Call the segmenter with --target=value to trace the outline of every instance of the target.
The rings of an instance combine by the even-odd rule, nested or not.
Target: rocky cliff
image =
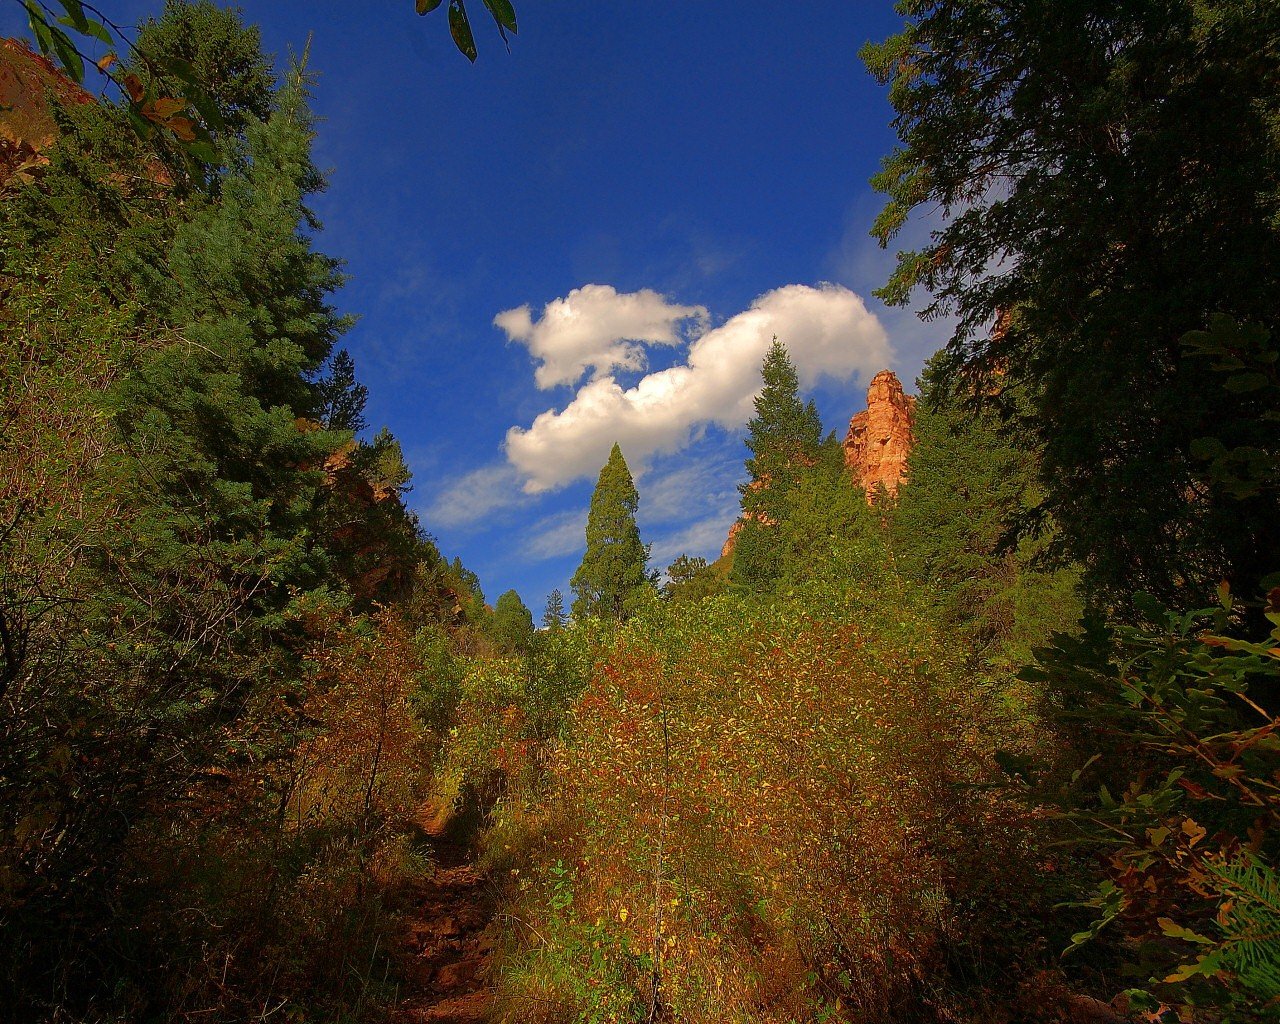
[[[845,460],[854,483],[862,487],[871,502],[880,486],[893,495],[906,479],[906,462],[912,447],[916,400],[914,396],[906,395],[900,381],[892,371],[883,370],[873,378],[868,387],[866,409],[854,415],[843,443]],[[722,560],[732,554],[742,523],[740,519],[733,524],[721,553]]]
[[[843,444],[846,464],[855,482],[862,486],[871,500],[882,485],[888,493],[894,494],[906,478],[906,462],[912,446],[916,398],[906,395],[897,375],[886,369],[875,376],[868,387],[867,408],[853,417]]]
[[[11,182],[29,180],[46,162],[44,154],[56,139],[57,130],[49,100],[68,106],[94,102],[94,97],[59,71],[50,60],[31,51],[23,41],[3,38],[0,42],[0,191]]]

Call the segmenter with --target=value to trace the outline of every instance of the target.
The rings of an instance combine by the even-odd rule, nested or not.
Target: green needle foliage
[[[995,658],[1007,663],[1024,664],[1034,644],[1042,642],[1052,630],[1067,628],[1079,615],[1079,605],[1074,593],[1079,573],[1070,569],[1047,569],[1040,564],[1052,537],[1018,539],[1017,531],[1041,494],[1038,452],[1006,426],[992,410],[971,411],[965,397],[947,389],[943,359],[935,355],[921,374],[908,479],[889,515],[898,567],[936,600],[940,622],[965,637],[975,663]]]
[[[554,631],[560,629],[565,625],[566,615],[563,595],[558,588],[552,590],[547,599],[541,623],[544,628]]]
[[[784,346],[775,337],[762,365],[763,388],[755,400],[755,414],[749,422],[746,443],[751,454],[746,463],[749,480],[739,488],[742,495],[742,516],[730,578],[735,585],[757,592],[770,589],[783,573],[784,559],[774,528],[788,516],[788,500],[804,473],[818,461],[821,442],[821,424],[812,400],[807,405],[800,400],[798,376]]]
[[[571,586],[576,596],[573,606],[574,618],[596,617],[620,622],[627,617],[640,594],[653,586],[647,571],[648,548],[641,540],[635,517],[640,499],[619,445],[615,443],[600,474],[590,502],[586,531],[586,550],[581,564],[571,579]]]

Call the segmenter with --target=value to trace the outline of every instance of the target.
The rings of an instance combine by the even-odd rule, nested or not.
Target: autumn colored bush
[[[475,677],[456,743],[467,761],[495,765],[502,777],[485,842],[488,855],[509,888],[511,929],[502,977],[509,1020],[615,1021],[661,1019],[725,1021],[952,1019],[980,1011],[996,972],[1016,977],[1026,935],[1014,918],[1034,905],[1034,820],[1020,805],[982,786],[997,777],[991,754],[1008,722],[987,691],[954,680],[952,655],[907,600],[892,607],[879,601],[894,575],[863,560],[884,551],[864,548],[846,554],[860,564],[865,583],[851,586],[845,564],[769,603],[726,596],[671,611],[655,604],[619,631],[576,638],[577,626],[564,630],[562,643],[579,643],[590,664],[581,694],[562,693],[566,711],[560,734],[534,743],[527,727],[527,684],[512,667],[499,679]]]
[[[1248,637],[1246,610],[1223,584],[1218,607],[1174,613],[1144,595],[1135,601],[1148,618],[1131,627],[1097,621],[1078,639],[1059,637],[1024,674],[1043,687],[1073,745],[1069,778],[1049,772],[1032,792],[1035,798],[1056,806],[1076,848],[1095,858],[1095,885],[1078,899],[1090,918],[1073,938],[1071,955],[1079,955],[1110,938],[1129,967],[1124,1002],[1156,1019],[1251,1021],[1272,1020],[1280,1009],[1280,727],[1274,704],[1280,681],[1280,591],[1272,591],[1263,612],[1270,630],[1259,640]]]

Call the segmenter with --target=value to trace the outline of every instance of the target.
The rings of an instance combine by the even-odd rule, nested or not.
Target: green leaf
[[[186,85],[199,87],[201,83],[194,66],[184,59],[176,57],[168,57],[163,62],[163,68]]]
[[[105,26],[99,22],[86,16],[81,0],[59,0],[60,5],[67,12],[65,16],[58,19],[59,23],[66,25],[82,35],[91,36],[103,42],[109,46],[113,45],[114,41]]]
[[[1195,963],[1182,965],[1173,973],[1163,979],[1164,983],[1170,984],[1186,981],[1195,976],[1215,976],[1222,970],[1222,958],[1220,952],[1214,952],[1198,957]]]
[[[416,10],[419,15],[424,15],[438,8],[444,0],[416,0]]]
[[[73,41],[63,30],[50,23],[49,28],[53,49],[68,75],[78,84],[83,83],[85,70],[83,61]]]
[[[114,41],[108,29],[101,23],[95,20],[87,19],[84,26],[81,30],[84,34],[95,38],[109,46],[114,46]]]
[[[28,15],[29,25],[39,48],[43,54],[47,55],[52,51],[53,43],[49,24],[44,15],[31,0],[26,0],[25,5]]]
[[[1225,445],[1218,438],[1208,437],[1193,439],[1190,445],[1190,451],[1194,458],[1203,460],[1214,459],[1226,453]]]
[[[149,139],[154,130],[154,124],[142,116],[137,105],[130,103],[126,109],[126,114],[137,135],[144,140]]]
[[[470,61],[474,63],[477,58],[477,53],[470,23],[465,10],[463,0],[451,0],[448,13],[450,32],[457,48]]]
[[[219,164],[223,162],[218,150],[212,142],[198,140],[184,145],[184,150],[191,156],[200,161],[209,164]]]
[[[67,13],[65,17],[58,20],[83,33],[87,22],[80,0],[59,0],[60,5]]]
[[[483,0],[501,29],[505,29],[516,35],[517,29],[516,13],[510,0]]]
[[[1162,917],[1156,921],[1165,936],[1197,944],[1212,945],[1214,940],[1197,933],[1190,929],[1180,925],[1168,918]]]
[[[184,92],[184,97],[198,111],[208,128],[212,130],[221,130],[225,128],[225,124],[216,103],[211,100],[202,90],[195,88]]]

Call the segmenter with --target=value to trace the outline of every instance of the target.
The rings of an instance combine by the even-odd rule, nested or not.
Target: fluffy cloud
[[[616,440],[637,471],[654,455],[682,450],[710,423],[732,430],[745,424],[752,413],[752,400],[760,386],[759,365],[775,334],[787,347],[803,386],[810,386],[822,375],[845,380],[857,372],[867,377],[890,363],[891,351],[884,329],[859,296],[840,285],[789,285],[761,295],[748,309],[702,335],[690,345],[685,363],[646,375],[627,389],[605,371],[616,367],[635,368],[644,352],[623,359],[628,347],[622,339],[640,337],[635,316],[628,331],[618,331],[612,305],[606,302],[606,323],[595,327],[576,324],[568,335],[551,330],[538,344],[544,348],[538,373],[561,383],[576,365],[577,379],[588,365],[597,372],[563,410],[542,412],[529,428],[511,427],[506,436],[507,459],[525,481],[524,490],[532,495],[596,474]],[[680,309],[703,315],[700,307],[674,307],[651,291],[622,297],[606,286],[587,286],[547,305],[543,318],[535,326],[524,308],[501,314],[510,337],[528,340],[531,351],[538,355],[534,339],[552,316],[551,311],[581,308],[580,297],[587,293],[623,299],[652,296],[650,311],[667,310],[667,320],[652,319],[650,335],[663,335],[656,343],[673,344]],[[561,339],[546,349],[546,337]],[[665,322],[667,334],[654,326]]]
[[[493,323],[507,334],[509,340],[525,344],[538,363],[534,380],[541,389],[576,384],[588,369],[596,380],[615,369],[638,371],[646,368],[644,345],[681,345],[705,329],[709,314],[704,307],[672,304],[654,290],[645,289],[632,293],[620,293],[608,285],[588,284],[546,304],[536,323],[528,305],[500,312]]]

